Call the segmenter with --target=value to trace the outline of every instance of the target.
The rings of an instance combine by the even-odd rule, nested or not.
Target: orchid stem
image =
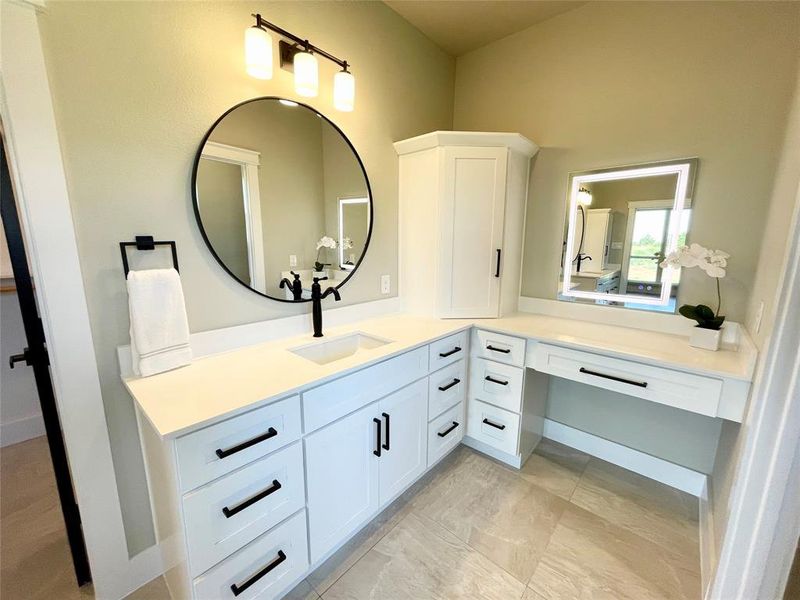
[[[717,311],[716,309],[715,317],[718,317],[721,306],[721,301],[720,282],[720,278],[718,277],[717,276],[716,281],[718,300]]]

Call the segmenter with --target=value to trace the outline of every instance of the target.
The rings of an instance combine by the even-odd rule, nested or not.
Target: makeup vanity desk
[[[356,532],[461,442],[518,467],[541,439],[549,376],[563,377],[711,417],[742,421],[756,359],[755,347],[743,331],[736,350],[705,351],[689,347],[686,337],[520,312],[499,319],[444,320],[396,314],[328,329],[322,341],[309,336],[281,339],[197,358],[191,365],[147,378],[131,378],[123,374],[130,357],[119,349],[124,383],[134,399],[157,535],[164,559],[165,577],[173,598],[278,598],[346,543]],[[329,341],[356,333],[385,339],[386,343],[320,365],[290,351],[308,343]],[[215,333],[230,348],[235,329]]]

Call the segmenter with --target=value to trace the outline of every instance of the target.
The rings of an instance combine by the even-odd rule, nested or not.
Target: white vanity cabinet
[[[600,272],[609,267],[609,257],[611,249],[613,224],[614,215],[612,209],[590,209],[586,211],[586,226],[584,235],[583,252],[592,258],[591,262],[586,263],[586,270]]]
[[[316,562],[337,546],[383,506],[414,481],[426,468],[426,448],[427,382],[424,378],[306,437],[306,477],[308,492],[309,532],[311,560]]]
[[[472,335],[467,414],[467,428],[464,443],[499,460],[518,468],[522,465],[535,448],[542,436],[548,389],[548,375],[524,368],[526,353],[526,339],[474,328]]]
[[[519,294],[523,230],[528,184],[530,159],[539,149],[529,140],[516,133],[445,132],[440,131],[397,142],[395,148],[399,156],[400,242],[400,289],[410,312],[448,318],[473,318],[498,317],[515,311]]]

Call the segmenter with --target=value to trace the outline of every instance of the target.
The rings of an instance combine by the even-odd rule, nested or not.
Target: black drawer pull
[[[373,454],[378,457],[381,457],[381,450],[382,446],[381,435],[382,424],[381,420],[377,418],[373,418],[373,422],[375,423],[376,427],[376,450],[373,451]]]
[[[216,455],[221,459],[241,451],[276,436],[278,433],[276,429],[271,426],[266,432],[258,436],[233,447],[224,450],[220,449],[216,449]]]
[[[608,374],[597,372],[580,367],[579,372],[585,374],[620,382],[639,387],[646,388],[648,384],[647,382],[636,381],[623,378]]]
[[[444,437],[445,437],[459,426],[458,422],[453,421],[451,426],[449,428],[442,432],[438,432],[438,436],[443,438]]]
[[[451,350],[447,352],[441,353],[439,353],[439,356],[443,358],[448,357],[452,355],[461,351],[461,347],[456,346]]]
[[[239,585],[235,584],[231,584],[231,590],[234,596],[238,596],[286,560],[287,556],[282,550],[279,550],[276,558],[258,572],[252,576],[243,583]]]
[[[485,378],[485,380],[493,383],[505,386],[510,382],[506,381],[499,380],[487,375]]]
[[[386,450],[390,450],[390,415],[384,412],[381,416],[385,419],[386,427],[386,442],[381,447]]]
[[[227,507],[223,507],[222,511],[225,517],[229,518],[243,510],[251,506],[259,501],[276,492],[282,488],[281,483],[276,479],[272,481],[271,486],[232,508]]]
[[[500,273],[501,253],[502,249],[497,249],[496,252],[496,264],[495,277],[498,278],[500,277]]]
[[[495,428],[499,430],[503,430],[507,427],[506,426],[505,424],[500,425],[488,420],[487,418],[484,418],[482,422],[485,424]]]
[[[453,378],[455,379],[451,382],[443,386],[439,386],[438,389],[441,391],[446,391],[461,382],[461,380],[457,378]]]
[[[508,354],[512,351],[509,349],[504,349],[495,347],[491,345],[486,345],[486,349],[496,352],[505,353],[503,354]]]

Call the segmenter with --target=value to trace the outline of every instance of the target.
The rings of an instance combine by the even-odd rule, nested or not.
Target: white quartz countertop
[[[577,277],[599,279],[614,274],[619,273],[620,269],[618,268],[610,268],[599,272],[590,270],[578,271],[573,270],[572,277]]]
[[[124,378],[124,383],[144,415],[163,438],[171,438],[319,384],[473,326],[488,330],[700,374],[748,381],[752,379],[755,362],[755,350],[746,335],[738,351],[726,350],[711,352],[690,347],[686,337],[669,334],[528,313],[517,313],[500,319],[440,319],[396,314],[326,329],[324,341],[358,331],[391,340],[388,344],[321,365],[294,354],[287,349],[318,341],[311,334],[272,341],[198,359],[188,366],[146,378]]]

